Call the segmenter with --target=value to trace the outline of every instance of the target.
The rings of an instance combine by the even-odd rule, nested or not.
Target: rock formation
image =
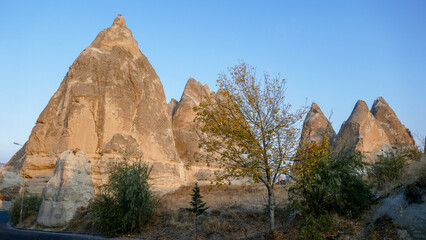
[[[395,148],[412,148],[416,146],[416,144],[411,133],[400,121],[393,110],[388,104],[383,97],[380,97],[375,100],[373,105],[371,109],[371,112],[378,121],[384,131],[385,132],[390,144]]]
[[[76,150],[68,150],[59,155],[53,175],[46,185],[43,191],[43,200],[37,218],[37,223],[46,227],[58,227],[65,226],[74,216],[78,208],[88,206],[89,202],[94,196],[94,188],[91,177],[92,171],[90,162],[87,156],[84,152]]]
[[[336,138],[334,146],[337,152],[338,151],[349,148],[359,151],[367,157],[367,161],[375,161],[377,154],[386,152],[390,150],[390,145],[387,137],[380,124],[369,110],[367,104],[360,99],[356,104],[348,120],[344,122]]]
[[[140,157],[153,166],[152,177],[155,191],[169,191],[177,188],[184,183],[184,169],[176,150],[174,142],[171,119],[167,111],[167,106],[163,87],[159,78],[146,57],[140,51],[131,31],[127,28],[123,17],[119,15],[110,28],[101,31],[93,42],[78,57],[72,65],[60,86],[40,115],[32,131],[24,151],[12,159],[1,176],[0,189],[3,199],[8,198],[5,194],[19,187],[23,174],[22,161],[28,162],[26,173],[28,179],[26,183],[30,192],[40,194],[53,173],[57,157],[63,152],[72,149],[79,149],[88,155],[92,165],[92,177],[95,188],[105,182],[107,166],[110,161],[122,159],[123,152]]]
[[[167,109],[170,117],[172,118],[179,103],[176,99],[172,98],[170,102],[167,105]]]
[[[304,121],[301,139],[302,142],[306,141],[315,142],[321,141],[325,132],[328,137],[331,144],[336,136],[336,134],[331,124],[325,116],[318,105],[316,103],[312,103],[311,107]]]
[[[26,157],[25,151],[26,143],[11,159],[5,166],[3,170],[1,171],[0,176],[0,187],[1,191],[0,198],[0,209],[9,209],[11,205],[11,201],[19,194],[21,186],[20,185],[24,178],[21,175],[21,170],[25,161],[25,155]]]
[[[212,93],[207,85],[203,85],[199,82],[190,77],[185,87],[179,103],[175,109],[173,116],[173,130],[176,146],[176,148],[180,158],[187,168],[187,177],[189,181],[194,180],[211,180],[213,176],[213,169],[208,167],[205,163],[201,162],[197,163],[194,154],[200,152],[198,145],[198,137],[197,132],[200,133],[200,129],[194,121],[196,114],[193,110],[193,108],[199,105],[201,101]]]

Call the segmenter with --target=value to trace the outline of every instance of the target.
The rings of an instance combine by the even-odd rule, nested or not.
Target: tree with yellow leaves
[[[273,77],[266,73],[261,80],[257,78],[255,68],[242,62],[238,65],[229,68],[229,76],[221,73],[217,81],[219,89],[216,95],[213,94],[193,109],[198,113],[195,120],[200,125],[201,131],[199,145],[204,150],[200,157],[208,162],[214,161],[222,170],[216,172],[217,184],[230,183],[232,178],[249,178],[256,182],[264,183],[268,193],[269,231],[273,236],[274,230],[274,211],[275,205],[274,188],[279,177],[283,174],[287,174],[298,143],[300,132],[300,123],[305,112],[305,107],[291,111],[291,105],[285,101],[285,88],[286,80],[279,76]]]

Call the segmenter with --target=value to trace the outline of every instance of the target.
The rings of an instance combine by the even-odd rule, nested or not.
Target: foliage
[[[285,101],[285,85],[286,81],[279,76],[273,77],[266,73],[260,81],[256,76],[255,68],[249,66],[243,62],[228,69],[229,75],[221,74],[217,81],[219,89],[215,96],[213,94],[193,110],[198,112],[195,120],[200,126],[201,130],[199,146],[206,151],[197,157],[204,159],[209,163],[213,162],[221,167],[221,171],[216,171],[217,184],[230,183],[231,178],[250,178],[256,182],[262,182],[268,190],[268,201],[270,220],[270,229],[272,233],[274,226],[274,185],[280,175],[288,172],[289,163],[295,152],[299,136],[299,129],[298,125],[304,114],[304,108],[291,112],[291,105]]]
[[[24,197],[22,216],[22,218],[24,221],[27,217],[37,215],[40,207],[42,203],[43,199],[40,195],[30,195]],[[13,202],[9,211],[11,224],[14,225],[18,224],[20,219],[20,214],[21,204],[22,198],[20,197]]]
[[[131,164],[126,161],[122,161],[113,163],[110,170],[108,183],[102,186],[99,193],[90,205],[90,209],[93,213],[96,226],[104,233],[109,236],[113,236],[121,233],[136,232],[145,224],[152,215],[156,206],[150,187],[149,181],[152,168],[145,164],[143,164],[139,161]]]
[[[377,161],[371,168],[370,173],[370,177],[374,178],[374,183],[379,187],[384,186],[387,182],[397,180],[403,173],[406,168],[407,164],[407,159],[401,154],[397,154],[391,151],[385,154],[379,155]]]
[[[324,234],[325,235],[329,234],[333,231],[333,227],[334,225],[333,220],[330,214],[326,213],[326,214],[316,217],[311,214],[309,214],[305,217],[303,222],[299,230],[301,235],[303,239],[313,239],[320,240],[325,238]]]
[[[299,148],[298,160],[294,167],[294,178],[295,182],[289,191],[289,198],[296,209],[303,216],[307,216],[312,215],[316,217],[335,212],[341,215],[353,217],[357,217],[369,206],[373,199],[372,195],[369,188],[362,179],[362,174],[365,170],[365,163],[362,162],[362,155],[358,152],[347,151],[332,155],[326,135],[321,143],[312,143],[307,147],[303,147]]]
[[[200,193],[200,187],[199,189],[198,184],[196,181],[194,188],[192,189],[193,193],[191,196],[192,199],[190,203],[192,207],[191,208],[187,208],[185,209],[193,213],[197,216],[198,216],[204,213],[208,208],[209,207],[205,207],[206,203],[202,201],[202,196]]]
[[[186,210],[191,212],[195,214],[196,216],[196,220],[195,224],[196,228],[196,238],[197,240],[198,232],[198,222],[197,224],[198,216],[199,216],[205,212],[208,208],[209,207],[205,207],[206,203],[202,201],[202,196],[200,193],[200,188],[198,187],[198,183],[196,182],[194,187],[192,191],[193,191],[193,194],[191,194],[192,198],[191,202],[190,203],[192,207],[190,208],[186,208]]]

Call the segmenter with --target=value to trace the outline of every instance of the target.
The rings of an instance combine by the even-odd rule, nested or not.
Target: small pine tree
[[[196,230],[196,234],[195,239],[197,240],[198,232],[198,223],[197,225],[198,216],[199,216],[205,212],[208,208],[209,207],[205,207],[206,203],[202,201],[203,196],[200,193],[200,189],[197,182],[195,182],[195,185],[193,189],[192,188],[193,194],[191,194],[192,198],[192,200],[190,203],[192,207],[191,208],[187,208],[185,209],[195,214],[196,216],[196,220],[195,224]]]

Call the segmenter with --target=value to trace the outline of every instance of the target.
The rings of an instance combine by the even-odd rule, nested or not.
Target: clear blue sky
[[[122,13],[143,53],[147,56],[163,83],[167,99],[175,98],[179,100],[187,79],[192,77],[216,90],[215,83],[218,74],[242,59],[257,68],[261,75],[265,70],[272,74],[281,73],[288,81],[287,99],[294,105],[298,106],[316,101],[327,116],[333,108],[333,126],[337,132],[342,122],[348,118],[357,100],[362,98],[370,107],[377,97],[382,96],[387,100],[402,122],[416,134],[426,136],[426,1],[247,1],[68,1],[0,1],[0,162],[7,162],[19,147],[12,144],[13,140],[24,144],[39,115],[55,92],[70,66],[81,51],[90,44],[101,30],[110,26],[117,14]]]

